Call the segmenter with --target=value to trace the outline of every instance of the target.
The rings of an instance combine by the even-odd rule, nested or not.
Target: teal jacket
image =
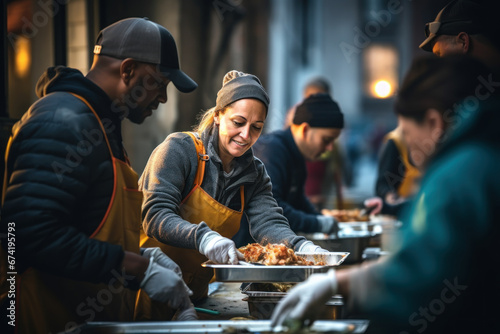
[[[499,213],[494,211],[500,202],[500,177],[498,170],[500,163],[500,99],[490,98],[471,110],[463,106],[474,107],[475,100],[466,100],[439,148],[427,167],[420,191],[402,218],[404,225],[392,254],[380,262],[360,269],[352,278],[348,303],[351,313],[371,320],[370,332],[397,333],[404,331],[411,333],[499,333],[500,323],[498,317],[500,294],[500,259],[497,247],[500,243]]]

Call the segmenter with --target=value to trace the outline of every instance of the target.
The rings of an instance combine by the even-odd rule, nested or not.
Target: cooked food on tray
[[[273,292],[286,292],[296,285],[296,283],[250,283],[252,284],[248,287],[248,291],[254,291]]]
[[[257,263],[267,265],[325,265],[325,262],[317,262],[309,261],[300,256],[297,256],[294,251],[283,244],[273,244],[269,243],[265,247],[257,243],[251,243],[238,249],[244,255],[246,262]]]
[[[326,215],[330,215],[334,217],[340,222],[350,222],[369,221],[370,219],[369,215],[362,215],[361,209],[339,210],[329,210],[325,209],[321,212]]]

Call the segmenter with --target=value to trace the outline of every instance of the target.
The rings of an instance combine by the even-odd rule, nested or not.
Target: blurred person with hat
[[[261,244],[274,243],[283,243],[296,251],[313,252],[325,251],[303,237],[299,237],[291,230],[282,210],[273,198],[271,190],[271,181],[262,162],[254,157],[252,147],[260,136],[268,114],[269,98],[259,79],[253,75],[234,70],[226,73],[216,99],[216,106],[204,112],[194,132],[182,132],[170,134],[152,153],[138,184],[144,194],[143,207],[143,226],[145,233],[141,239],[141,246],[159,247],[180,266],[185,282],[193,292],[192,299],[196,301],[207,296],[208,285],[213,276],[213,269],[201,267],[202,263],[209,260],[215,263],[236,264],[244,258],[231,239],[239,229],[242,216],[248,217],[249,231],[255,240]]]
[[[183,311],[178,318],[196,319],[196,314],[189,299],[190,292],[183,282],[178,266],[158,249],[139,249],[142,193],[138,189],[138,177],[130,165],[122,143],[121,123],[125,117],[139,125],[161,104],[167,101],[166,87],[171,81],[181,92],[191,92],[198,85],[180,69],[175,41],[167,29],[147,19],[129,17],[103,29],[97,37],[92,67],[85,76],[78,70],[61,66],[48,68],[38,81],[36,89],[39,98],[14,126],[7,150],[2,211],[2,264],[2,310],[14,301],[7,294],[11,277],[6,272],[15,272],[15,329],[17,333],[44,333],[68,330],[88,321],[134,321],[135,301],[139,288],[158,302]],[[15,234],[15,268],[7,265],[7,254],[13,255],[7,235]]]
[[[500,298],[500,291],[497,286],[500,279],[495,248],[500,230],[497,211],[500,183],[497,171],[500,160],[498,122],[500,118],[500,99],[497,95],[473,105],[466,102],[475,94],[477,77],[488,73],[489,69],[480,61],[465,55],[454,55],[441,58],[419,58],[414,61],[402,84],[394,107],[411,154],[419,157],[418,164],[424,171],[419,191],[401,219],[404,223],[400,237],[392,247],[391,253],[380,260],[347,269],[312,275],[304,282],[294,287],[280,303],[272,315],[272,326],[283,325],[309,324],[317,318],[318,310],[335,294],[342,294],[346,305],[346,317],[371,320],[366,333],[498,333],[500,329],[498,321],[498,308],[494,302]]]
[[[437,15],[434,21],[430,22],[425,25],[425,34],[426,38],[419,46],[422,50],[431,52],[440,57],[456,53],[460,53],[467,54],[482,61],[494,72],[500,73],[500,26],[498,22],[499,3],[495,0],[480,1],[462,0],[453,0],[446,5]]]

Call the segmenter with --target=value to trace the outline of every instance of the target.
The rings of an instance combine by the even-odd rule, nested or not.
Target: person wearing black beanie
[[[338,232],[338,222],[333,216],[320,214],[305,195],[305,184],[307,175],[306,160],[311,161],[317,160],[324,152],[333,150],[335,141],[339,136],[344,126],[344,116],[338,104],[333,100],[329,94],[319,93],[305,98],[296,108],[292,124],[287,129],[279,130],[263,136],[253,146],[254,155],[263,162],[271,179],[273,196],[283,209],[284,216],[288,219],[291,229],[295,232],[311,233],[318,232],[329,234],[334,234]],[[250,236],[244,233],[246,222],[243,218],[240,231],[233,239],[237,245],[251,241]]]

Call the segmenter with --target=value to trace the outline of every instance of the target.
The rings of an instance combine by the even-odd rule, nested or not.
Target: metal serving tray
[[[291,333],[285,328],[272,330],[270,324],[270,320],[226,320],[224,321],[198,321],[146,322],[124,323],[100,322],[88,323],[77,328],[78,332],[84,334],[126,334],[165,333],[192,334],[197,333],[238,333],[238,330],[253,333]],[[300,332],[305,334],[322,333],[364,333],[368,327],[369,320],[352,320],[337,320],[315,321],[310,328]],[[72,333],[76,333],[74,328]]]
[[[290,283],[297,282],[301,282],[305,280],[311,275],[315,273],[320,273],[328,271],[333,266],[338,266],[345,260],[349,253],[345,252],[331,252],[322,254],[314,253],[295,253],[303,257],[307,260],[317,262],[322,261],[328,264],[326,265],[301,266],[285,265],[277,265],[273,266],[259,265],[248,266],[244,265],[215,264],[208,261],[202,264],[203,267],[214,268],[215,277],[216,281],[225,282],[285,282]]]
[[[379,235],[375,232],[363,230],[342,230],[336,235],[331,235],[320,233],[304,234],[304,236],[315,244],[329,251],[334,252],[342,251],[349,252],[351,256],[344,262],[347,264],[357,263],[362,261],[362,254],[365,248],[370,246],[370,242]]]
[[[248,296],[242,300],[249,302],[248,303],[248,308],[250,315],[257,319],[270,319],[275,308],[281,300],[283,298],[289,293],[287,292],[273,291],[265,291],[269,289],[273,290],[272,283],[250,283],[240,291]],[[343,299],[341,295],[336,295],[331,297],[331,299],[325,303],[325,307],[318,309],[318,319],[327,320],[337,320],[343,318]]]

